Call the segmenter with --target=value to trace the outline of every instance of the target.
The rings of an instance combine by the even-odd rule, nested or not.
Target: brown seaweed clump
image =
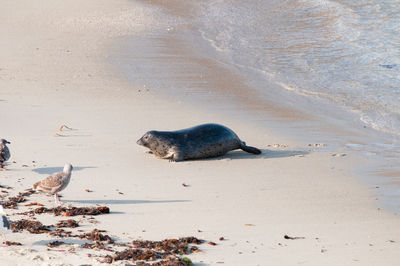
[[[24,190],[27,192],[19,192],[18,196],[24,197],[28,197],[33,194],[37,193],[36,191],[31,188]]]
[[[48,233],[52,236],[63,238],[68,237],[73,237],[72,232],[70,231],[66,231],[63,229],[59,228],[55,230],[54,230]]]
[[[35,214],[52,213],[56,216],[67,216],[88,215],[92,215],[92,216],[111,213],[109,208],[105,206],[97,207],[73,207],[69,208],[58,206],[60,207],[52,208],[40,207],[28,212],[22,213],[26,215],[29,214]]]
[[[196,245],[189,249],[189,244],[200,244],[205,241],[192,237],[184,237],[186,238],[174,239],[168,239],[161,241],[148,241],[134,240],[132,243],[135,248],[128,248],[120,252],[115,252],[114,256],[109,255],[105,256],[105,263],[112,263],[119,260],[125,260],[134,262],[138,265],[181,266],[185,266],[192,265],[189,259],[175,257],[178,255],[189,254],[198,251]],[[146,261],[151,261],[151,264],[146,263]]]
[[[174,254],[182,255],[191,253],[194,249],[189,249],[189,244],[200,244],[205,241],[198,239],[194,237],[184,237],[186,238],[174,239],[166,239],[162,241],[148,241],[136,240],[132,242],[135,248],[143,248],[150,249],[163,252],[167,255]]]
[[[112,252],[115,250],[111,250],[113,249],[107,247],[104,243],[100,242],[95,242],[97,243],[85,243],[81,245],[81,248],[91,249],[95,249],[100,250],[100,249]]]
[[[110,263],[121,260],[136,261],[144,260],[147,261],[155,261],[164,258],[162,254],[163,253],[155,252],[150,250],[136,249],[129,248],[120,252],[116,252],[114,256],[113,257],[109,256],[107,256],[105,262]]]
[[[114,239],[113,241],[110,236],[101,234],[101,233],[106,231],[102,230],[95,229],[91,231],[93,232],[87,233],[86,233],[76,236],[82,239],[84,238],[85,239],[97,242],[102,242],[102,241],[106,242],[110,244],[114,243]]]
[[[23,197],[21,196],[17,196],[15,197],[9,197],[8,200],[3,202],[2,204],[5,209],[17,209],[18,202],[19,203],[24,202],[27,200]]]
[[[13,246],[18,245],[16,246],[21,246],[22,244],[18,242],[6,241],[4,241],[3,244],[7,246]]]
[[[61,241],[52,241],[54,242],[50,242],[46,245],[51,248],[57,247],[63,244],[65,244],[65,242]]]
[[[21,220],[15,221],[10,223],[10,227],[13,232],[19,232],[23,230],[27,230],[28,231],[31,233],[36,234],[47,233],[51,231],[48,226],[43,225],[41,222],[37,221],[32,221],[23,219]]]
[[[26,201],[26,197],[30,196],[32,194],[36,193],[34,190],[30,189],[29,189],[25,192],[19,192],[17,196],[13,197],[9,197],[8,200],[3,202],[2,204],[5,209],[17,209],[18,202],[19,203],[24,202]]]
[[[193,266],[193,264],[190,260],[183,258],[171,257],[169,257],[161,261],[154,263],[150,263],[152,264],[146,263],[142,264],[140,263],[135,265],[139,266],[143,265],[143,266],[147,265],[156,266]]]
[[[153,256],[149,257],[149,253],[143,252],[144,253],[136,252],[130,252],[122,251],[117,255],[113,257],[109,255],[105,256],[105,258],[104,262],[107,263],[112,263],[119,260],[126,260],[135,262],[135,266],[188,266],[192,266],[193,264],[191,261],[183,258],[173,257],[167,257],[155,262],[148,263],[143,260],[139,260],[139,258],[148,257],[147,261],[153,261]]]
[[[66,227],[69,228],[74,228],[79,226],[79,223],[76,221],[72,219],[67,219],[69,220],[62,220],[57,223],[56,226],[60,228]]]

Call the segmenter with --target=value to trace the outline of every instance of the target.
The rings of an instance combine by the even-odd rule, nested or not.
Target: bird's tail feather
[[[37,187],[40,183],[40,182],[41,181],[37,182],[34,184],[33,185],[33,189],[36,189]]]

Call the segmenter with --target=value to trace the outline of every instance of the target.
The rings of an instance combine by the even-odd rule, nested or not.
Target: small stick
[[[293,237],[286,235],[283,237],[286,239],[294,240],[299,239],[305,239],[305,237]]]
[[[63,131],[64,128],[70,130],[74,130],[66,125],[62,125],[59,129],[59,131]]]

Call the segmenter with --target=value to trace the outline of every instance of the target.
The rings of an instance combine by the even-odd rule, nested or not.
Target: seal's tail
[[[243,142],[242,143],[241,149],[249,153],[256,154],[257,154],[257,155],[262,153],[261,150],[260,150],[257,148],[249,146],[245,146],[247,145]]]

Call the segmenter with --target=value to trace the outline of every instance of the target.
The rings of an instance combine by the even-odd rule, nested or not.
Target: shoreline
[[[1,73],[0,88],[10,88],[1,97],[0,105],[8,111],[3,119],[5,126],[1,136],[11,141],[10,149],[12,156],[8,171],[0,172],[0,184],[15,187],[11,194],[22,191],[68,161],[75,166],[70,184],[62,193],[62,200],[74,206],[108,205],[110,214],[94,218],[98,223],[92,224],[83,218],[81,229],[89,231],[94,228],[105,229],[110,236],[118,241],[127,242],[137,239],[159,240],[193,235],[199,238],[215,242],[216,246],[204,244],[199,246],[201,252],[187,256],[196,264],[209,266],[221,261],[228,265],[254,265],[266,263],[288,265],[303,263],[314,265],[354,264],[358,262],[364,265],[396,265],[400,239],[394,238],[400,221],[398,215],[377,209],[374,198],[375,190],[352,175],[353,165],[365,163],[348,151],[344,157],[332,155],[341,151],[328,146],[324,147],[316,137],[312,137],[313,142],[306,142],[279,135],[279,120],[270,131],[255,119],[243,119],[242,108],[237,112],[227,105],[221,104],[220,109],[209,109],[171,96],[164,96],[141,80],[125,80],[114,60],[128,54],[121,39],[131,39],[133,25],[139,25],[138,33],[146,35],[153,27],[163,27],[162,20],[148,6],[129,1],[107,2],[89,1],[75,13],[76,7],[60,2],[54,3],[55,15],[48,17],[25,16],[24,10],[30,10],[35,14],[43,14],[49,1],[43,0],[44,7],[25,1],[5,6],[4,12],[10,24],[20,25],[19,32],[11,36],[4,25],[0,27],[0,31],[10,37],[0,55],[4,59]],[[264,153],[260,156],[249,155],[241,151],[234,151],[221,158],[173,163],[155,158],[136,144],[136,140],[149,129],[174,130],[210,121],[225,124],[234,130],[247,144],[261,148]],[[74,245],[75,253],[68,256],[55,250],[48,250],[46,244],[56,238],[24,233],[7,234],[7,240],[22,242],[22,247],[4,247],[0,253],[9,265],[19,265],[33,261],[37,265],[45,263],[52,265],[85,263],[98,264],[96,260],[87,256],[88,251],[79,247],[81,241],[69,239]],[[213,87],[219,84],[211,79],[216,76],[230,73],[212,64],[208,64],[207,85]],[[148,52],[139,46],[135,54],[125,58],[134,68],[152,67],[136,59]],[[196,78],[176,70],[176,79],[183,87],[189,81],[196,82]],[[35,194],[28,202],[39,202],[52,208],[52,198]],[[184,70],[186,61],[199,62],[189,51],[180,58]],[[50,215],[36,217],[45,224],[53,224],[56,218]],[[63,123],[76,130],[61,132],[57,131]],[[19,219],[14,210],[6,210],[10,220]],[[306,238],[297,240],[284,239],[285,234]],[[46,29],[40,26],[49,22],[56,26]],[[31,29],[41,33],[34,36],[27,34]],[[190,71],[196,72],[196,65],[190,65]],[[156,59],[163,54],[148,54]],[[19,204],[21,210],[31,208]],[[23,40],[22,48],[15,46]],[[153,72],[146,73],[156,79]],[[66,136],[54,136],[55,132]]]
[[[139,72],[127,66],[119,67],[130,82],[150,87],[156,92],[167,98],[189,103],[199,108],[205,105],[215,113],[238,117],[254,125],[260,126],[275,134],[302,142],[310,142],[315,141],[327,144],[332,153],[351,153],[367,161],[363,165],[354,167],[353,173],[363,180],[366,185],[382,187],[378,197],[382,202],[380,206],[399,214],[400,198],[398,194],[393,198],[393,192],[398,188],[396,176],[391,176],[389,181],[380,178],[400,171],[396,164],[399,159],[399,154],[390,142],[398,143],[386,133],[365,127],[356,114],[332,103],[325,99],[310,98],[296,94],[271,81],[261,84],[255,80],[260,80],[259,74],[251,71],[245,67],[232,64],[225,56],[218,53],[201,34],[197,16],[199,12],[195,10],[196,4],[191,3],[181,6],[176,1],[168,2],[152,1],[151,5],[164,8],[167,15],[177,16],[171,21],[179,21],[178,27],[172,23],[156,29],[148,36],[133,36],[122,41],[124,56],[131,59],[127,62],[138,62],[143,67]],[[131,55],[137,48],[141,51],[140,56]],[[153,73],[148,79],[142,73]],[[269,87],[265,91],[262,87]]]

